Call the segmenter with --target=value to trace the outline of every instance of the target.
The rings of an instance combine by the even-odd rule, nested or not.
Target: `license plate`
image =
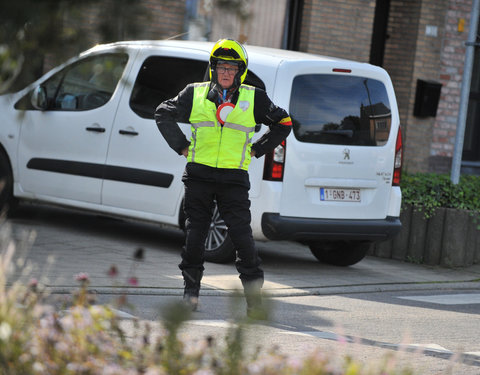
[[[361,198],[360,189],[348,189],[326,188],[320,188],[320,197],[321,201],[331,201],[354,202],[361,202]]]

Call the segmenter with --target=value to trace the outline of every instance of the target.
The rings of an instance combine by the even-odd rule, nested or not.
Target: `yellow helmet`
[[[233,63],[238,66],[239,70],[235,77],[234,84],[236,86],[240,86],[245,79],[247,73],[248,61],[247,53],[244,47],[238,42],[232,39],[222,39],[217,41],[212,50],[210,56],[210,68],[209,70],[210,80],[216,80],[216,75],[214,74],[216,66],[219,61],[230,63]]]

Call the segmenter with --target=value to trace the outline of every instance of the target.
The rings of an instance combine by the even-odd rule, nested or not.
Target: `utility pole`
[[[452,162],[451,177],[452,184],[458,184],[460,175],[461,164],[463,149],[464,138],[469,99],[472,71],[475,47],[480,45],[477,41],[477,34],[479,15],[479,4],[480,0],[473,0],[469,31],[466,47],[466,51],[460,98],[460,104],[458,117],[454,151]]]

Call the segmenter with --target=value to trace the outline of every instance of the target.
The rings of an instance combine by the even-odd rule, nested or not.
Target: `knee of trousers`
[[[243,225],[230,226],[228,229],[229,236],[230,236],[232,240],[238,239],[236,240],[240,241],[249,241],[252,237],[252,230],[250,224],[241,224]]]
[[[198,231],[208,231],[210,225],[210,221],[208,220],[191,220],[189,217],[185,222],[185,228],[188,232],[189,230]]]
[[[186,232],[186,244],[188,248],[191,245],[197,246],[200,243],[204,242],[208,233],[210,223],[200,222],[201,223],[193,222],[187,222],[185,230]]]

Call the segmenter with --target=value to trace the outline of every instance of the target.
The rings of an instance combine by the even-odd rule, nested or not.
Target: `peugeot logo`
[[[344,160],[350,160],[350,149],[346,148],[343,151],[344,156]]]

